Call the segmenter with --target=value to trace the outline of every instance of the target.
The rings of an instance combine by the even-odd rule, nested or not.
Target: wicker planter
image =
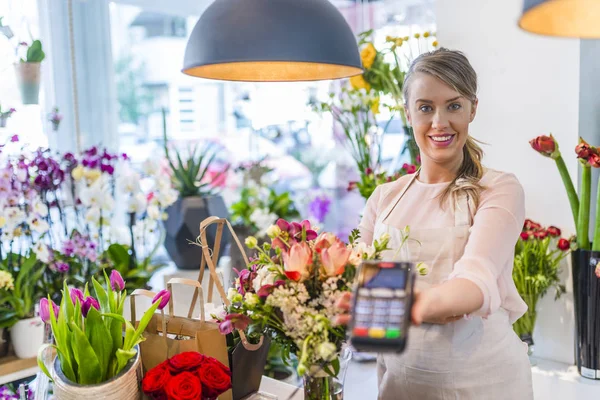
[[[139,351],[139,347],[136,346],[137,352],[136,356],[129,360],[124,369],[118,375],[107,381],[99,384],[91,385],[80,385],[69,380],[65,377],[61,369],[60,360],[56,356],[52,372],[52,376],[54,383],[54,394],[58,400],[104,399],[107,400],[137,400],[141,399],[140,381],[141,381],[141,360]]]

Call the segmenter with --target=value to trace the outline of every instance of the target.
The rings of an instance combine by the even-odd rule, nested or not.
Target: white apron
[[[449,324],[423,324],[419,327],[410,326],[406,350],[401,354],[383,354],[378,357],[379,400],[533,400],[533,395],[530,366],[526,346],[517,336],[510,325],[507,311],[501,308],[486,319],[479,317],[465,318]],[[420,229],[416,226],[410,226],[407,257],[413,262],[423,262],[429,266],[429,274],[417,277],[416,288],[424,289],[445,281],[462,255],[469,236],[470,222],[469,204],[466,195],[461,195],[455,206],[455,226],[435,229]],[[387,232],[391,236],[389,248],[397,249],[401,242],[403,227],[387,225],[386,220],[392,211],[403,212],[400,200],[416,178],[418,171],[403,190],[399,192],[384,212],[378,216],[374,230],[375,239]],[[397,251],[392,250],[383,255],[385,260],[398,259]]]

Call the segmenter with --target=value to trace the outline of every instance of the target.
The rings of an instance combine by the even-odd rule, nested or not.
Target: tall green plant
[[[21,63],[41,63],[45,58],[45,54],[42,49],[42,45],[40,40],[36,40],[28,47],[26,55],[26,59],[21,59]]]
[[[28,256],[17,269],[10,260],[17,259],[21,255],[10,253],[0,264],[0,269],[14,278],[14,284],[10,290],[7,288],[0,290],[0,327],[10,327],[19,320],[34,317],[34,306],[41,296],[39,288],[39,282],[45,269],[45,265],[37,261],[35,254]]]

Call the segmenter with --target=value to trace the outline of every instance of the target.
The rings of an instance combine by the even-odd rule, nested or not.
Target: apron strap
[[[455,227],[468,226],[472,225],[470,220],[471,216],[469,210],[469,202],[468,195],[462,191],[457,197],[454,205],[455,219]]]
[[[384,223],[400,200],[405,193],[409,187],[415,180],[420,170],[420,166],[419,168],[413,175],[408,183],[398,194],[390,204],[384,211],[382,215],[383,215],[381,222]]]

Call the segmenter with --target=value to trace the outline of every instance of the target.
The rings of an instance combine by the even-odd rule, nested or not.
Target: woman
[[[419,171],[378,187],[368,200],[360,226],[362,238],[367,244],[387,231],[391,236],[389,258],[397,253],[405,227],[409,227],[408,251],[411,261],[425,263],[429,273],[419,277],[406,350],[401,355],[383,354],[378,357],[379,400],[399,400],[458,399],[462,400],[533,399],[530,367],[526,347],[513,332],[512,323],[527,311],[512,279],[514,248],[524,221],[524,195],[522,187],[514,175],[484,168],[481,163],[483,152],[468,132],[477,110],[477,76],[467,58],[460,52],[440,49],[420,56],[412,64],[405,78],[404,91],[406,113],[420,151],[421,167]],[[348,296],[340,301],[340,307],[349,310],[349,300]],[[349,315],[339,316],[339,323],[348,323]]]

